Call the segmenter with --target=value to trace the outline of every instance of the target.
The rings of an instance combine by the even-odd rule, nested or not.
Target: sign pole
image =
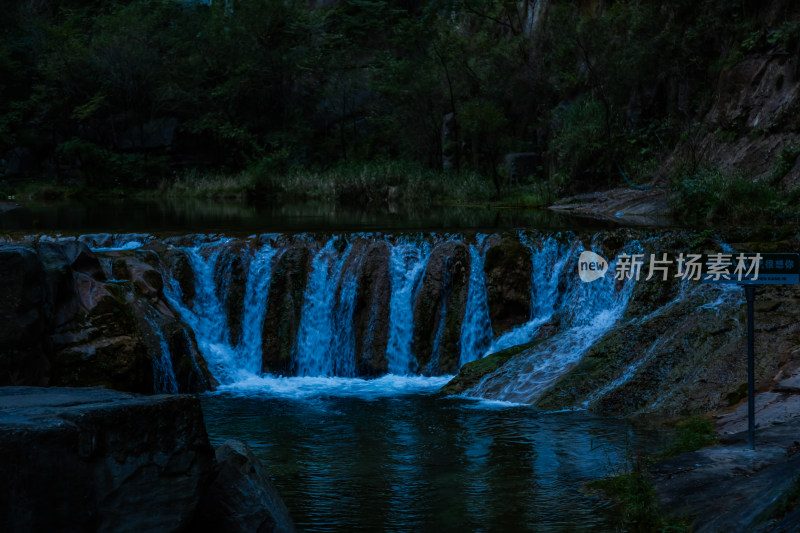
[[[748,356],[747,365],[748,381],[747,385],[748,411],[748,442],[751,450],[755,450],[755,378],[754,343],[754,315],[755,285],[783,285],[800,283],[800,253],[738,253],[717,253],[715,254],[702,254],[705,259],[701,281],[711,283],[737,283],[743,286],[747,305],[747,344]],[[695,260],[698,254],[690,254]],[[746,268],[748,260],[751,266]],[[653,262],[651,258],[651,271]],[[679,262],[679,274],[681,270]],[[689,263],[688,257],[685,262]]]
[[[748,361],[748,439],[750,450],[755,450],[755,397],[754,376],[755,372],[754,353],[754,311],[755,289],[755,285],[744,285],[745,296],[747,303],[747,338]]]

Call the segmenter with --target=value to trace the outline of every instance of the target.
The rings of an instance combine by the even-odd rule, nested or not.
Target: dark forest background
[[[755,1],[719,2],[708,0],[647,1],[345,0],[312,3],[295,0],[214,1],[203,3],[168,0],[10,0],[0,21],[0,150],[7,179],[45,179],[100,188],[152,187],[190,171],[233,173],[246,171],[264,190],[277,187],[283,175],[301,171],[321,173],[362,164],[400,163],[417,171],[473,173],[485,181],[490,195],[501,193],[511,180],[503,164],[505,153],[537,153],[537,164],[527,181],[552,183],[562,193],[647,182],[663,170],[664,157],[696,131],[698,118],[712,104],[720,72],[750,54],[776,51],[797,55],[800,29],[789,2],[776,10]],[[670,173],[683,172],[698,172],[698,162],[682,161],[671,164]],[[741,135],[742,124],[732,124],[722,133]]]

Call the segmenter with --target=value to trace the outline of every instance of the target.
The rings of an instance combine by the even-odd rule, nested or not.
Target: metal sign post
[[[755,450],[755,367],[754,344],[754,306],[756,285],[779,284],[796,284],[800,282],[800,254],[793,253],[755,254],[750,253],[740,254],[704,254],[705,269],[701,280],[711,283],[735,283],[743,286],[747,305],[747,349],[748,399],[748,443],[751,450]],[[731,273],[729,269],[725,270],[726,265],[734,268],[738,260],[744,263],[748,261],[755,262],[757,267],[749,270],[741,269],[737,275]]]
[[[744,285],[744,290],[747,303],[747,334],[748,338],[747,342],[748,358],[747,366],[748,370],[748,442],[751,450],[755,450],[755,395],[754,384],[755,378],[754,345],[754,315],[755,285]]]

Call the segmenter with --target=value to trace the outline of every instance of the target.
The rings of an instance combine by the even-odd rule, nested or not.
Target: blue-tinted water
[[[607,501],[582,489],[585,482],[617,472],[637,447],[651,444],[656,437],[636,429],[624,420],[600,418],[584,412],[542,413],[528,407],[433,396],[443,378],[385,378],[383,382],[329,378],[303,384],[304,378],[285,378],[252,383],[202,397],[211,442],[217,445],[232,437],[246,441],[268,468],[300,531],[614,531],[614,509]]]

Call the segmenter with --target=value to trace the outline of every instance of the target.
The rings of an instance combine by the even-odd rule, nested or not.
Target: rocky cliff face
[[[3,288],[0,298],[0,312],[4,317],[0,332],[0,384],[107,386],[121,390],[153,393],[158,389],[155,364],[167,351],[178,390],[189,392],[208,390],[213,384],[191,332],[181,321],[163,296],[164,279],[155,267],[159,259],[155,252],[107,252],[99,256],[78,240],[50,241],[43,240],[0,246],[0,277]]]

